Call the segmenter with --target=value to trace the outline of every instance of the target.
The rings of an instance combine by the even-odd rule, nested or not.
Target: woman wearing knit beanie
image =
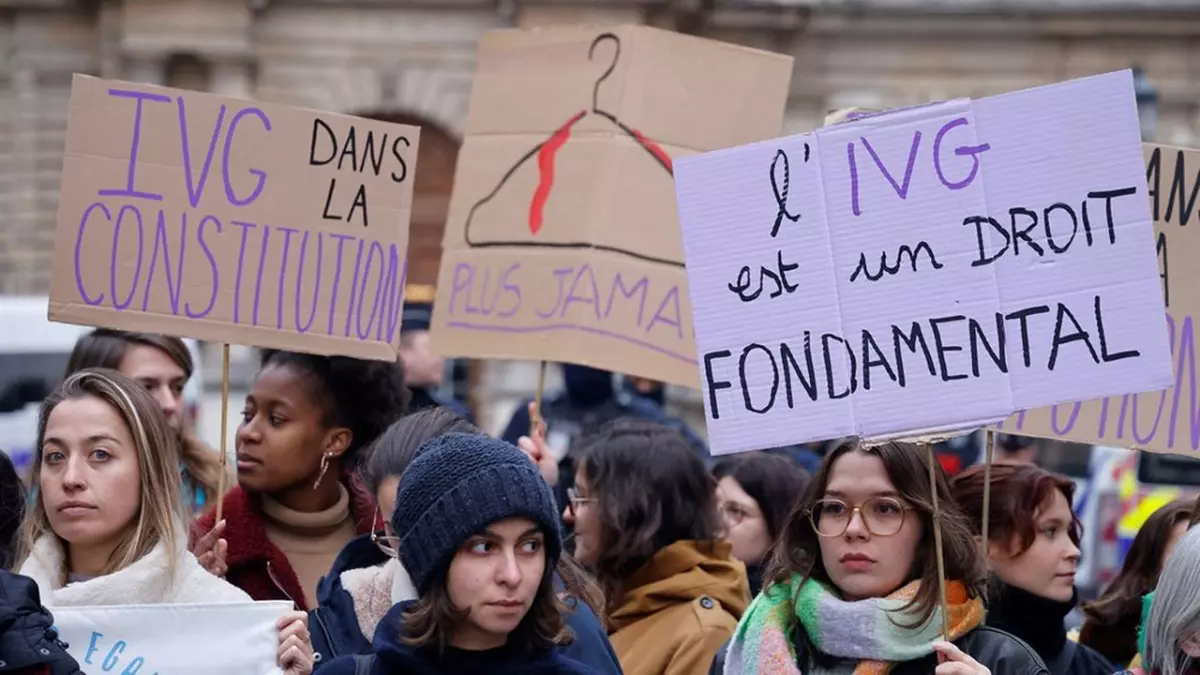
[[[494,439],[468,434],[447,434],[429,441],[402,477],[390,525],[399,541],[400,558],[420,597],[394,606],[377,626],[372,655],[334,659],[321,669],[330,675],[403,673],[417,675],[464,673],[595,675],[595,671],[558,653],[553,647],[570,639],[552,583],[552,572],[563,548],[553,493],[528,458],[512,445]],[[373,661],[365,672],[357,662],[364,659]]]
[[[340,656],[371,653],[376,628],[393,605],[419,597],[410,576],[399,561],[398,539],[387,522],[394,511],[398,485],[425,443],[444,434],[461,433],[485,436],[484,432],[446,407],[436,407],[412,413],[393,423],[370,447],[358,471],[366,488],[376,497],[385,525],[380,531],[358,537],[342,548],[332,568],[318,584],[318,607],[309,614],[313,644],[319,666]],[[603,675],[621,675],[622,671],[599,617],[603,612],[603,596],[597,584],[570,555],[562,555],[553,575],[557,595],[566,607],[564,616],[574,640],[558,649],[566,656],[589,666]]]

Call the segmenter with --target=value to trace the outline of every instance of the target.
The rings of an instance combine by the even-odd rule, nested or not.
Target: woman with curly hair
[[[246,400],[236,439],[238,485],[223,499],[224,521],[216,524],[214,512],[199,519],[193,529],[194,550],[205,566],[258,600],[290,600],[306,612],[316,606],[317,582],[329,571],[340,549],[355,537],[376,530],[377,510],[374,497],[352,474],[360,452],[404,413],[409,399],[400,364],[268,350],[263,353],[261,369]]]

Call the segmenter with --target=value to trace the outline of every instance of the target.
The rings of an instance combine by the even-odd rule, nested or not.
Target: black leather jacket
[[[0,570],[0,674],[14,673],[19,675],[26,672],[49,673],[53,675],[82,675],[77,662],[66,652],[65,647],[52,629],[53,621],[52,614],[41,605],[37,586],[34,581],[26,577]]]
[[[979,627],[954,642],[957,647],[991,671],[992,675],[1049,675],[1046,667],[1033,649],[1015,637],[994,628]],[[937,667],[936,655],[932,654],[927,657],[897,664],[888,675],[931,675]],[[793,635],[793,643],[797,648],[797,659],[802,672],[805,670],[811,645],[798,629]],[[728,642],[719,651],[709,671],[709,675],[719,675],[723,674]]]

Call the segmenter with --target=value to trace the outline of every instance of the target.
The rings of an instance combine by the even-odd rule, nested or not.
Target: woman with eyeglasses
[[[410,414],[393,423],[373,444],[359,470],[364,484],[376,496],[383,527],[368,535],[360,536],[347,544],[317,588],[318,606],[309,615],[315,653],[319,654],[318,665],[339,656],[370,653],[377,628],[392,605],[416,599],[419,595],[410,575],[399,560],[399,541],[390,523],[401,479],[420,449],[427,441],[452,433],[482,436],[483,432],[448,408],[437,407]],[[565,605],[564,618],[574,637],[570,643],[558,647],[567,657],[587,665],[605,675],[621,675],[621,670],[597,615],[602,609],[602,597],[594,582],[570,556],[564,553],[559,559],[553,577],[559,600]]]
[[[717,481],[717,495],[724,526],[723,537],[732,544],[734,557],[746,564],[752,597],[760,592],[762,584],[762,566],[773,543],[781,532],[794,505],[799,498],[809,479],[808,473],[794,460],[786,455],[763,452],[754,452],[727,457],[717,462],[712,469],[712,475]]]
[[[732,546],[718,537],[721,530],[714,482],[694,448],[679,432],[661,425],[633,419],[617,419],[581,441],[582,449],[564,518],[574,528],[577,560],[594,570],[605,596],[610,640],[627,675],[685,675],[705,673],[722,643],[729,637],[749,598],[744,566],[732,556]]]
[[[918,446],[891,442],[869,448],[849,439],[830,452],[794,510],[774,550],[762,592],[742,617],[729,648],[717,659],[712,672],[730,675],[772,675],[876,673],[919,675],[1045,674],[1045,668],[1031,648],[1006,633],[984,626],[985,568],[965,515],[954,504],[947,479],[939,466],[930,467],[927,453]],[[941,522],[948,612],[943,609],[938,557],[933,532]],[[935,489],[940,514],[935,522],[932,499]],[[951,641],[943,641],[943,628]]]

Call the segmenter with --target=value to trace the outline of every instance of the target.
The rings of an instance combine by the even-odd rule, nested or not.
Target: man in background
[[[403,309],[401,329],[401,342],[398,354],[404,369],[406,386],[410,389],[412,396],[409,408],[410,413],[437,406],[447,407],[466,418],[471,420],[471,413],[464,404],[441,391],[445,370],[445,359],[430,349],[430,331],[432,316],[432,288],[425,293],[419,293],[414,290],[406,290],[406,298]]]

